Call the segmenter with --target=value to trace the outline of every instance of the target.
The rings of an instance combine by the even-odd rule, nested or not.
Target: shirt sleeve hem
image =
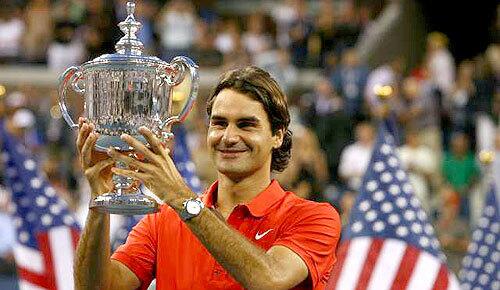
[[[298,246],[293,244],[294,243],[288,243],[284,241],[279,241],[273,244],[273,246],[274,246],[278,245],[283,246],[291,250],[299,256],[305,263],[308,269],[309,275],[311,279],[313,289],[318,285],[319,281],[318,274],[315,267],[314,263],[307,253],[307,252],[302,249]]]
[[[139,279],[141,283],[141,287],[138,289],[147,289],[148,286],[144,287],[144,285],[149,285],[149,284],[152,280],[152,279],[151,275],[147,273],[147,272],[136,263],[134,261],[131,257],[124,253],[120,252],[115,252],[111,257],[111,259],[115,260],[121,263],[131,270],[138,278]]]

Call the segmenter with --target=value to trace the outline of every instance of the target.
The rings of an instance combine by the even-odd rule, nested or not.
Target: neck
[[[271,175],[269,170],[263,171],[264,170],[259,170],[252,175],[241,179],[232,178],[219,172],[218,177],[217,206],[224,217],[228,216],[236,205],[249,203],[254,198],[268,187],[271,181]]]

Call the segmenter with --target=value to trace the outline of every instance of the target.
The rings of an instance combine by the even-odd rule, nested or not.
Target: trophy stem
[[[128,177],[122,175],[114,174],[112,178],[115,188],[115,192],[117,195],[121,195],[125,193],[126,191],[131,189],[132,186],[134,181],[132,178]],[[120,169],[129,169],[128,165],[125,163],[121,161],[117,161],[116,163],[116,167]]]

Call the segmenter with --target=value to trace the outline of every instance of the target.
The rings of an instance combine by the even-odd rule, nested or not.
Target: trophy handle
[[[182,56],[177,56],[171,61],[171,66],[166,68],[170,70],[170,74],[168,73],[161,78],[170,86],[175,86],[180,84],[185,78],[186,70],[188,70],[191,78],[191,82],[190,93],[179,115],[169,117],[165,121],[161,121],[159,128],[161,132],[164,127],[177,122],[183,122],[186,118],[193,106],[195,101],[198,94],[199,85],[199,81],[198,66],[190,58]]]
[[[59,101],[59,106],[62,114],[65,120],[71,128],[78,128],[78,124],[75,123],[72,118],[67,109],[66,102],[66,92],[69,85],[70,85],[72,89],[76,92],[80,94],[84,93],[85,89],[81,88],[77,85],[78,80],[83,76],[82,72],[79,67],[73,66],[70,67],[60,76],[59,81],[60,84],[58,89]]]

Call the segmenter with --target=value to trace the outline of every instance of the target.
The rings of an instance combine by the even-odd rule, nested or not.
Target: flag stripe
[[[440,269],[435,281],[434,286],[432,289],[435,290],[447,289],[448,287],[448,272],[446,267],[443,263],[443,265],[441,265]]]
[[[420,253],[418,249],[414,248],[415,247],[408,246],[405,251],[399,269],[392,285],[391,290],[395,290],[406,289],[409,280],[412,275],[415,265]]]
[[[448,288],[446,289],[451,290],[460,290],[460,288],[459,283],[457,279],[453,273],[450,273],[448,279],[449,279]]]
[[[24,246],[20,244],[16,244],[14,248],[14,254],[16,262],[16,266],[40,275],[44,274],[44,261],[42,256],[39,252],[28,247]]]
[[[344,262],[347,255],[347,253],[349,249],[350,241],[341,244],[338,250],[337,256],[337,260],[332,271],[330,275],[330,278],[327,286],[326,289],[335,289],[338,279],[343,268]]]
[[[426,252],[421,252],[414,269],[414,272],[410,279],[407,290],[430,290],[433,288],[434,282],[439,271],[441,265],[440,261],[433,256]]]
[[[350,247],[351,249],[355,249],[354,251],[350,250],[347,254],[347,256],[344,262],[344,266],[340,275],[338,283],[336,289],[347,290],[354,289],[355,286],[365,260],[369,250],[372,240],[371,238],[360,237],[352,240]]]
[[[356,288],[358,290],[363,290],[367,288],[367,285],[371,277],[374,268],[380,255],[380,251],[384,243],[382,239],[374,239],[371,244],[366,260],[365,260],[363,268],[359,277],[358,284]]]
[[[20,279],[25,281],[29,284],[38,285],[45,289],[48,288],[47,280],[46,279],[44,275],[40,275],[33,272],[20,267],[17,267],[17,269]]]
[[[19,281],[19,289],[22,290],[45,290],[45,288],[40,287],[25,280],[21,279]]]
[[[71,228],[72,243],[73,247],[72,249],[76,249],[77,248],[80,236],[80,233],[76,230],[73,228]]]
[[[399,240],[393,239],[387,239],[384,243],[378,260],[373,271],[372,276],[368,285],[367,290],[389,290],[394,280],[399,268],[404,254],[407,247],[405,243]]]
[[[73,289],[74,282],[73,277],[73,261],[74,259],[73,242],[71,231],[68,227],[55,227],[49,231],[49,240],[51,249],[52,249],[54,265],[53,266],[55,273],[57,289],[66,289],[70,290]]]
[[[43,255],[45,263],[45,277],[50,290],[57,290],[56,285],[55,277],[54,274],[52,253],[49,240],[48,233],[44,232],[37,235],[39,246],[40,249]],[[56,249],[59,250],[61,249]]]

